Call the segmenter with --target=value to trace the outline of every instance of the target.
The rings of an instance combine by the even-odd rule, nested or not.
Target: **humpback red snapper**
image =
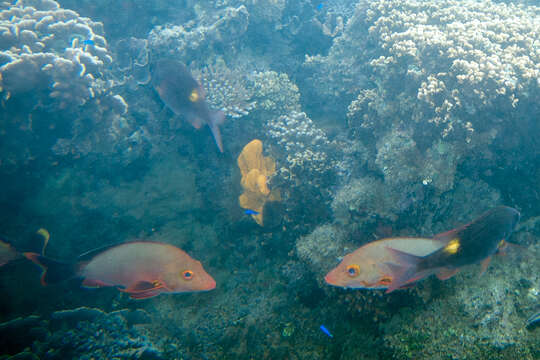
[[[182,250],[172,245],[156,242],[134,241],[95,250],[81,255],[76,263],[66,263],[57,261],[36,253],[23,253],[27,258],[39,265],[44,269],[41,279],[43,285],[56,283],[73,278],[79,278],[83,279],[82,285],[86,287],[117,287],[120,291],[128,293],[132,299],[141,299],[156,296],[162,293],[173,293],[203,291],[212,290],[216,285],[215,281],[203,268],[200,262],[192,258]]]

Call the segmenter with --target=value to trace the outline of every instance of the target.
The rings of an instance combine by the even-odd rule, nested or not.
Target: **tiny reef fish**
[[[73,278],[81,278],[83,287],[117,287],[119,291],[125,292],[135,299],[142,299],[156,296],[162,293],[173,293],[203,291],[212,290],[216,285],[215,281],[203,268],[200,262],[192,258],[182,250],[172,245],[164,243],[143,241],[134,241],[97,249],[81,255],[75,263],[60,262],[36,253],[23,253],[25,257],[42,267],[43,271],[41,278],[42,285],[52,284]]]
[[[91,39],[85,39],[87,40],[83,40],[82,43],[82,44],[87,45],[91,45],[91,46],[95,45],[95,42]]]
[[[330,332],[324,325],[320,325],[320,330],[328,336],[328,337],[333,338],[333,336]]]
[[[248,209],[247,209],[243,212],[247,215],[257,215],[260,213],[254,210]]]
[[[218,126],[223,123],[225,117],[223,111],[211,111],[205,99],[205,95],[204,91],[200,85],[193,77],[186,66],[182,63],[171,59],[163,59],[156,62],[152,74],[152,84],[163,102],[177,115],[182,115],[194,128],[199,129],[203,124],[207,124],[212,133],[220,152],[223,152],[222,140]]]
[[[330,285],[347,288],[360,289],[386,289],[392,280],[390,267],[387,264],[393,260],[392,254],[389,249],[395,249],[403,251],[419,256],[427,255],[443,247],[447,242],[443,239],[398,237],[396,238],[387,238],[374,241],[364,245],[353,252],[345,256],[337,267],[332,270],[326,275],[325,280]],[[444,278],[446,272],[442,269],[438,276]]]
[[[386,292],[389,293],[397,289],[436,273],[444,269],[456,272],[460,267],[482,261],[482,272],[486,269],[492,255],[496,253],[499,247],[503,246],[519,221],[520,215],[516,209],[504,206],[499,206],[488,211],[470,223],[456,229],[437,235],[438,239],[447,240],[446,245],[425,256],[408,253],[399,249],[388,248],[394,259],[386,264],[391,268],[391,281]]]

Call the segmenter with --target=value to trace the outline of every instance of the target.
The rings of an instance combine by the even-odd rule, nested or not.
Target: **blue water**
[[[539,328],[525,323],[540,307],[540,140],[540,69],[540,5],[539,1],[407,0],[347,0],[85,1],[19,0],[0,3],[0,239],[10,244],[12,259],[1,267],[0,358],[57,359],[495,359],[539,359]],[[329,286],[324,278],[347,254],[372,241],[390,237],[429,237],[463,225],[497,205],[511,206],[521,212],[521,220],[507,241],[515,244],[494,257],[482,277],[478,263],[462,268],[456,276],[443,281],[431,276],[408,289],[385,294],[383,290],[353,290]],[[91,290],[80,285],[94,256],[78,257],[89,250],[132,241],[152,241],[180,248],[200,263],[217,284],[213,291],[174,293],[165,285],[161,295],[133,301],[122,282]],[[42,287],[39,269],[21,253],[34,252],[75,266],[61,268],[70,280]],[[128,274],[138,277],[144,265],[117,255],[100,266],[102,279],[117,276],[120,266],[129,266]],[[171,284],[160,276],[168,272],[163,254],[151,260],[151,274],[137,289]],[[158,82],[156,65],[164,58],[185,65],[189,76],[173,71]],[[373,256],[358,266],[363,275],[382,262]],[[45,249],[43,236],[35,233],[42,227],[51,234]],[[218,148],[216,130],[222,138],[223,152]],[[259,151],[250,143],[260,139]]]

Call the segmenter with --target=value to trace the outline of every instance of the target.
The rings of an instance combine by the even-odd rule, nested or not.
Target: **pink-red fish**
[[[128,293],[132,299],[141,299],[156,296],[162,293],[173,293],[203,291],[212,290],[216,285],[215,281],[203,268],[200,262],[192,258],[184,251],[170,244],[156,242],[134,241],[95,250],[80,256],[78,263],[65,263],[57,261],[36,253],[24,253],[24,256],[39,265],[44,269],[41,279],[43,285],[56,283],[73,278],[79,278],[83,279],[82,285],[86,287],[117,287],[120,291]]]
[[[389,249],[394,259],[388,263],[391,270],[392,283],[388,286],[387,293],[406,285],[420,280],[444,269],[451,269],[456,270],[463,266],[483,262],[483,269],[487,268],[490,259],[505,242],[512,233],[520,218],[519,212],[514,208],[503,206],[498,206],[488,211],[468,224],[437,236],[438,239],[447,240],[447,245],[427,255],[418,255],[397,249]]]
[[[423,256],[431,253],[446,245],[446,239],[413,238],[399,237],[382,239],[371,242],[363,246],[344,257],[340,264],[326,275],[325,279],[328,284],[341,287],[359,289],[386,289],[393,280],[391,269],[389,265],[393,260],[393,255],[389,249],[394,249],[419,256]],[[447,273],[441,270],[440,277],[446,277]]]

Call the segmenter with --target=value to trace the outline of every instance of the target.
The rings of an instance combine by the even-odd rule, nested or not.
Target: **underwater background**
[[[35,233],[42,227],[49,232],[46,256],[74,262],[79,254],[107,245],[136,240],[166,242],[182,249],[201,262],[218,284],[213,291],[163,295],[135,301],[115,288],[83,289],[74,281],[44,287],[40,285],[39,268],[22,258],[0,267],[0,359],[540,359],[540,327],[525,321],[540,309],[540,9],[539,1],[407,0],[152,0],[85,1],[20,0],[0,2],[0,234],[19,251],[41,251],[43,239]],[[323,278],[344,255],[375,239],[402,236],[432,236],[466,223],[497,204],[518,208],[522,218],[508,242],[516,244],[505,256],[496,256],[483,276],[474,264],[445,282],[431,277],[408,289],[385,294],[383,290],[349,290],[327,285]],[[223,154],[206,125],[197,130],[166,105],[151,82],[155,64],[163,58],[183,62],[205,90],[208,107],[225,112],[226,119],[220,126]],[[259,138],[264,153],[245,154],[267,181],[265,189],[246,187],[240,158],[245,145]]]

